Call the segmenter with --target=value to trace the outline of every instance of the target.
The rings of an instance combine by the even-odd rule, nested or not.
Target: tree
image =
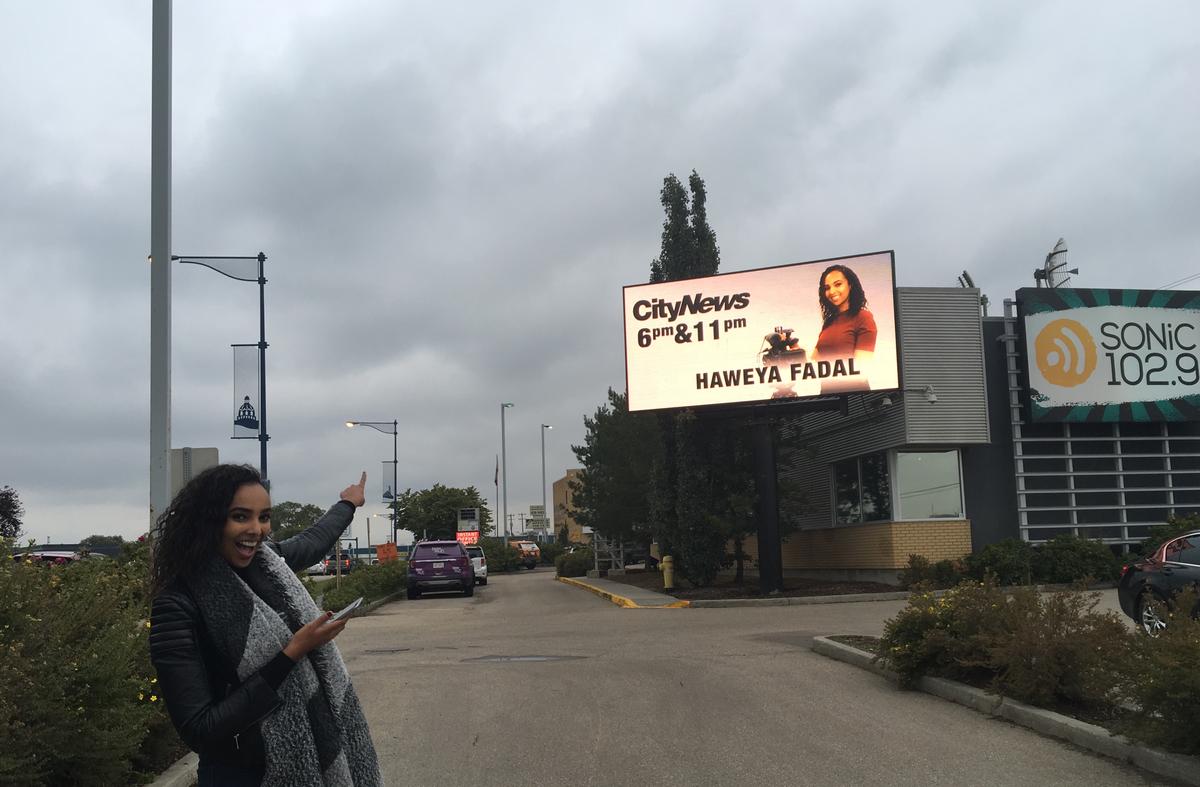
[[[572,516],[582,525],[589,527],[604,537],[622,541],[650,538],[650,500],[653,466],[662,448],[656,416],[628,412],[627,396],[609,388],[607,403],[599,407],[593,417],[584,419],[586,429],[584,445],[571,447],[582,467],[579,477],[571,481],[573,500]]]
[[[302,504],[290,501],[283,501],[272,506],[271,516],[272,526],[272,538],[281,541],[291,537],[307,529],[313,525],[324,515],[325,509],[313,504]]]
[[[82,548],[91,549],[102,546],[115,546],[119,547],[124,546],[125,542],[124,538],[119,535],[105,535],[93,534],[81,540],[78,545]]]
[[[16,490],[6,485],[0,489],[0,538],[14,539],[19,538],[22,532],[23,518],[25,511]]]
[[[719,269],[719,253],[715,233],[708,223],[706,207],[706,189],[703,179],[693,170],[689,179],[690,196],[673,172],[665,178],[660,194],[660,201],[666,214],[662,232],[660,254],[651,264],[650,283],[714,275]]]
[[[651,526],[663,549],[678,556],[680,573],[695,585],[709,584],[721,566],[728,527],[719,527],[730,504],[716,484],[721,475],[715,468],[744,471],[745,466],[712,456],[711,449],[723,427],[697,420],[688,410],[680,413],[663,413],[658,416],[661,447],[651,474],[652,495]],[[693,169],[686,190],[673,173],[666,177],[659,195],[665,214],[659,257],[651,263],[650,282],[672,281],[719,273],[720,255],[715,233],[708,222],[705,181]]]
[[[480,526],[481,536],[491,532],[491,515],[483,499],[475,487],[455,488],[436,483],[432,488],[416,491],[406,490],[398,496],[397,503],[400,513],[398,524],[400,528],[409,530],[421,538],[441,540],[451,540],[455,538],[459,508],[480,508]]]

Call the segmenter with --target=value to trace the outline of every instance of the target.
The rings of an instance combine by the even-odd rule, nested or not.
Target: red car
[[[407,597],[414,600],[427,591],[461,591],[464,596],[473,596],[475,586],[475,576],[472,561],[463,545],[457,541],[427,541],[416,543],[408,560]]]

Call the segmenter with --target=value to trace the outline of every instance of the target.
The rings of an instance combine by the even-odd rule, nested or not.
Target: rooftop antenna
[[[1043,267],[1034,271],[1034,276],[1037,287],[1042,287],[1044,280],[1048,288],[1059,288],[1069,285],[1071,275],[1078,275],[1079,268],[1067,269],[1067,257],[1068,249],[1064,239],[1060,238],[1046,258]]]
[[[976,288],[975,281],[965,269],[958,278],[958,282],[962,288]],[[981,293],[980,298],[980,304],[983,318],[988,316],[988,306],[989,302],[987,296]]]

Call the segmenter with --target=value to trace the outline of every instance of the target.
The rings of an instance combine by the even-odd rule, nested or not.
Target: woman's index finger
[[[360,481],[358,485],[366,487],[365,486],[367,473],[363,470]]]

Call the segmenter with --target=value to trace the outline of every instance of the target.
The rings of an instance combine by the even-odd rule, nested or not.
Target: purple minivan
[[[414,546],[408,562],[407,595],[408,599],[416,599],[425,591],[438,591],[461,590],[464,596],[474,595],[475,580],[473,564],[463,545],[457,541],[422,541]]]

